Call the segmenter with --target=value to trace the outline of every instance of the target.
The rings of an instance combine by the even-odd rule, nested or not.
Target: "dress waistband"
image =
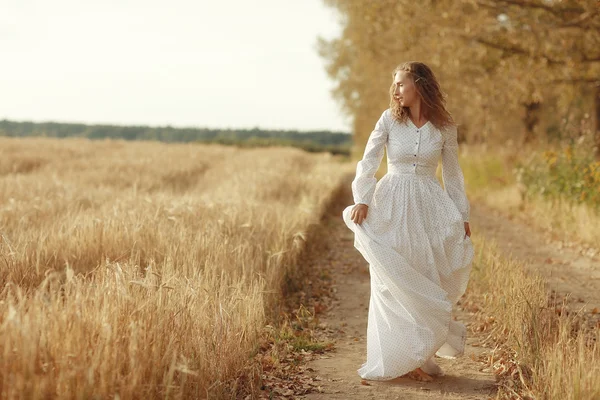
[[[435,177],[436,167],[432,167],[420,165],[406,164],[392,164],[388,166],[388,174],[398,174],[421,175]]]

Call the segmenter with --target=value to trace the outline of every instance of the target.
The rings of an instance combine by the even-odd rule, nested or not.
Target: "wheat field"
[[[0,283],[0,392],[2,398],[230,398],[244,385],[253,385],[249,356],[256,350],[257,336],[277,304],[287,277],[294,269],[305,242],[307,229],[318,221],[342,179],[353,167],[328,154],[310,154],[288,147],[245,149],[215,145],[186,145],[143,142],[0,138]]]

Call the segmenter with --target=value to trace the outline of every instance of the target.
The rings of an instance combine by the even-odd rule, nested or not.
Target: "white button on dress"
[[[362,160],[358,162],[352,189],[355,204],[361,203],[369,205],[367,217],[359,226],[350,217],[353,204],[343,210],[343,220],[354,233],[354,245],[369,264],[371,284],[367,336],[367,360],[357,371],[361,378],[375,380],[390,380],[420,367],[426,372],[435,373],[434,353],[442,357],[455,357],[463,354],[466,336],[465,325],[451,319],[452,306],[465,291],[469,277],[474,251],[470,238],[465,235],[464,222],[468,221],[470,208],[464,189],[464,177],[458,161],[457,127],[439,130],[430,121],[418,129],[410,120],[406,123],[395,120],[388,109],[382,114],[368,140]],[[383,158],[384,146],[387,150],[388,171],[378,182],[374,176]],[[443,189],[435,174],[440,157],[442,161]]]

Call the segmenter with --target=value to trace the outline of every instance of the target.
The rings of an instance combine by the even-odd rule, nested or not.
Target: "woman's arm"
[[[356,175],[352,183],[352,191],[355,204],[361,204],[370,205],[374,192],[377,180],[375,174],[379,167],[384,154],[384,148],[388,138],[389,130],[389,109],[383,112],[376,124],[374,129],[371,133],[367,142],[362,160],[357,163]]]
[[[470,205],[466,195],[464,183],[464,176],[458,161],[458,153],[457,130],[456,126],[451,126],[446,132],[442,152],[442,177],[445,190],[453,201],[463,218],[463,222],[468,222],[470,214]]]

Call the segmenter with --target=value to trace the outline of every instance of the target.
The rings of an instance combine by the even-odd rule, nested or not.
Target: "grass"
[[[465,176],[466,187],[470,200],[478,201],[547,231],[551,233],[555,239],[567,242],[578,242],[586,246],[591,254],[596,254],[600,249],[600,214],[597,204],[588,202],[589,196],[580,202],[575,202],[571,192],[561,197],[559,187],[571,187],[584,185],[580,180],[582,173],[578,165],[597,165],[584,156],[580,159],[574,160],[580,152],[554,151],[535,148],[526,148],[518,149],[509,146],[491,149],[485,146],[463,146],[460,163]],[[547,165],[532,165],[532,160],[543,159],[545,153],[547,162],[557,162],[548,155],[562,153],[565,160],[559,167],[559,171],[549,175]],[[541,186],[551,188],[552,195],[545,194],[540,191]],[[527,179],[523,179],[523,165],[528,165]],[[598,191],[597,185],[593,183],[588,192]],[[541,171],[537,176],[534,171]],[[571,183],[564,183],[570,179]]]
[[[476,312],[479,322],[475,329],[487,333],[489,344],[495,348],[488,359],[490,366],[499,378],[498,399],[600,399],[600,331],[597,324],[590,323],[590,317],[564,304],[559,304],[548,294],[542,278],[526,270],[526,266],[517,260],[502,257],[494,243],[488,243],[474,235],[477,253],[464,306]],[[488,205],[552,233],[556,240],[581,242],[596,249],[600,248],[600,216],[592,205],[585,202],[577,203],[555,191],[552,196],[536,193],[532,188],[548,185],[559,186],[548,179],[558,175],[563,185],[570,174],[563,170],[537,176],[530,173],[548,168],[530,166],[528,180],[522,180],[522,167],[526,162],[554,154],[546,149],[528,148],[517,149],[509,146],[492,149],[482,146],[464,146],[460,157],[470,199]],[[567,151],[565,157],[574,166],[590,160],[576,161],[567,158],[577,156]]]
[[[291,148],[240,149],[215,145],[187,145],[140,142],[0,138],[0,229],[7,239],[0,242],[0,355],[0,393],[3,398],[188,398],[235,398],[237,394],[257,392],[261,374],[250,358],[259,345],[260,333],[271,318],[277,317],[282,291],[304,248],[307,230],[316,224],[348,167],[329,154],[310,154]]]
[[[541,399],[590,400],[600,398],[600,329],[590,324],[586,316],[555,301],[548,295],[541,277],[525,271],[525,265],[514,259],[503,258],[499,253],[495,243],[486,243],[484,239],[473,235],[474,243],[477,250],[468,290],[462,302],[464,309],[475,311],[478,319],[476,330],[487,333],[488,343],[496,348],[489,356],[488,362],[499,379],[498,399]]]

